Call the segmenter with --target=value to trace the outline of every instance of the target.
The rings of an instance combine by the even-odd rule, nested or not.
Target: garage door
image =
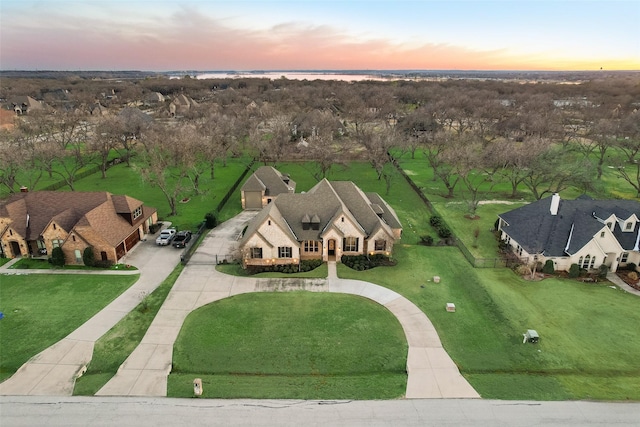
[[[132,234],[125,239],[126,251],[128,252],[140,239],[139,231],[137,228]]]
[[[245,192],[245,208],[248,209],[261,209],[262,207],[262,193],[260,192]]]

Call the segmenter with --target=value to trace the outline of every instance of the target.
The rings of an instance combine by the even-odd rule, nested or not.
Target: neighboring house
[[[20,115],[29,113],[35,110],[42,110],[44,107],[42,103],[29,96],[19,96],[11,100],[11,105],[16,114]]]
[[[16,193],[0,203],[0,244],[6,257],[11,258],[21,256],[30,257],[47,257],[55,247],[62,247],[67,264],[82,264],[82,254],[85,248],[92,246],[96,260],[109,260],[115,263],[125,255],[149,230],[149,226],[157,221],[156,209],[144,206],[142,202],[125,195],[113,195],[107,192],[71,192],[38,191]]]
[[[199,104],[191,98],[183,94],[179,94],[181,95],[176,96],[169,106],[169,110],[170,116],[175,117],[176,114],[184,113],[193,107],[197,107]]]
[[[144,105],[153,105],[165,102],[165,98],[161,93],[157,92],[150,92],[144,96],[143,101]]]
[[[568,270],[573,263],[585,269],[596,269],[603,264],[609,267],[610,271],[616,271],[618,267],[624,267],[629,263],[640,264],[640,202],[629,200],[594,200],[585,196],[572,200],[562,200],[558,194],[499,215],[499,227],[501,239],[510,245],[518,256],[545,263],[549,259],[553,261],[556,270]]]
[[[240,248],[244,266],[257,265],[296,264],[305,259],[340,260],[342,255],[381,254],[389,255],[392,251],[395,241],[401,237],[402,227],[394,210],[376,193],[365,193],[350,181],[329,181],[324,179],[307,192],[295,194],[281,194],[263,209],[249,224],[240,243]]]
[[[241,188],[241,194],[242,208],[246,210],[254,210],[261,209],[265,206],[273,201],[278,195],[295,192],[296,183],[290,179],[289,174],[283,174],[274,168],[269,166],[262,166],[255,171],[247,180]]]

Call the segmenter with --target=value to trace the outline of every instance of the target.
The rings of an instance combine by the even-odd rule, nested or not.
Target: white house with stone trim
[[[499,215],[499,229],[501,239],[510,245],[519,257],[528,258],[530,262],[539,261],[544,263],[549,259],[553,261],[555,270],[568,271],[572,264],[578,264],[582,269],[593,270],[604,264],[614,273],[619,267],[626,267],[628,263],[640,264],[640,202],[631,200],[594,200],[585,196],[572,200],[562,200],[557,193],[552,196]]]

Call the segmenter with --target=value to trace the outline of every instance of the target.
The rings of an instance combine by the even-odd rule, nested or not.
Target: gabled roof
[[[502,225],[502,230],[506,233],[529,253],[541,253],[547,256],[563,256],[577,252],[592,239],[594,235],[607,226],[599,219],[605,219],[613,215],[620,219],[628,219],[634,214],[640,218],[640,202],[629,200],[594,200],[587,198],[580,198],[573,200],[560,200],[557,215],[552,215],[550,211],[552,197],[549,197],[499,215],[508,224]],[[640,228],[640,223],[637,223],[633,232],[622,232],[619,222],[615,222],[613,234],[624,250],[633,250]]]
[[[288,177],[288,175],[283,174],[271,166],[262,166],[255,171],[247,180],[240,190],[245,191],[265,191],[266,195],[274,196],[285,193],[290,193],[295,191],[296,183]],[[290,181],[285,184],[285,180]]]
[[[107,241],[116,244],[123,240],[137,225],[133,226],[119,214],[131,212],[142,205],[142,201],[126,196],[114,196],[107,192],[75,192],[38,191],[14,194],[0,204],[0,217],[8,217],[11,221],[10,226],[27,240],[37,240],[48,225],[53,221],[68,233],[75,227],[91,227]],[[153,208],[143,207],[143,214],[140,218],[146,218],[154,212]],[[27,228],[27,215],[29,219]]]
[[[354,183],[346,181],[330,181],[323,179],[306,193],[289,194],[281,194],[261,211],[250,224],[245,234],[243,244],[257,228],[269,216],[278,222],[281,217],[284,222],[281,226],[290,229],[293,237],[296,241],[319,240],[324,231],[339,221],[341,216],[354,223],[356,227],[360,228],[364,235],[369,236],[383,226],[390,235],[393,228],[402,228],[396,214],[381,197],[374,193],[365,194]],[[372,204],[377,204],[383,212],[380,217],[372,208]],[[308,224],[318,224],[318,227],[309,227]]]

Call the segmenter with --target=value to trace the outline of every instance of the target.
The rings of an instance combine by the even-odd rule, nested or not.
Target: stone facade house
[[[274,168],[269,166],[262,166],[255,171],[245,182],[241,189],[241,196],[242,208],[246,210],[258,210],[263,208],[281,194],[287,194],[295,192],[296,183],[290,179],[289,174],[283,174]]]
[[[266,265],[297,264],[304,259],[340,260],[342,255],[383,254],[388,255],[392,252],[395,241],[401,237],[402,227],[394,210],[376,193],[365,193],[351,181],[329,181],[324,179],[306,193],[283,193],[261,210],[248,226],[240,242],[240,249],[244,266],[253,265]]]
[[[125,195],[113,195],[107,192],[71,192],[38,191],[14,194],[0,203],[0,246],[4,255],[9,258],[19,257],[49,257],[54,247],[62,247],[67,264],[83,264],[82,255],[85,248],[93,247],[95,259],[117,263],[149,230],[149,226],[157,221],[156,209],[144,206],[143,202]]]
[[[640,264],[640,202],[631,200],[594,200],[585,196],[572,200],[562,200],[558,194],[549,197],[499,215],[498,229],[502,240],[511,246],[519,257],[526,258],[531,262],[538,261],[544,263],[548,260],[553,260],[555,270],[568,271],[572,264],[578,264],[582,269],[593,270],[605,264],[613,273],[620,267],[625,267],[628,263]]]

